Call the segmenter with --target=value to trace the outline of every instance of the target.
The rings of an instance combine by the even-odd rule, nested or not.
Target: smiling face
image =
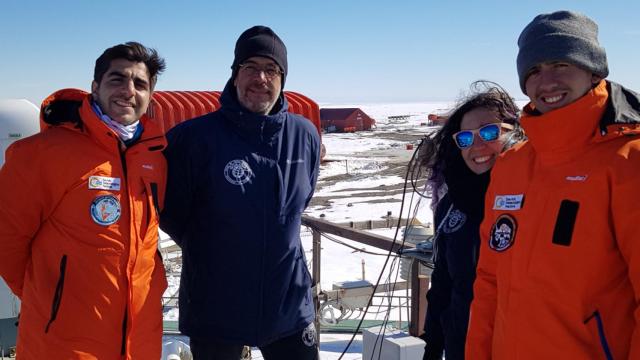
[[[543,113],[556,109],[561,108],[577,100],[586,94],[591,88],[602,79],[574,65],[564,62],[552,62],[537,65],[528,72],[525,83],[525,87],[526,93],[537,110]]]
[[[263,57],[251,57],[242,63],[234,81],[239,102],[248,110],[254,113],[265,115],[269,114],[276,102],[281,92],[282,75],[278,66],[273,60]],[[271,78],[266,73],[277,68],[278,74]]]
[[[466,148],[460,150],[462,158],[469,169],[476,174],[481,174],[491,169],[504,146],[504,142],[502,137],[495,141],[490,142],[486,142],[479,138],[477,132],[472,145]],[[460,126],[460,130],[474,130],[491,123],[501,123],[498,114],[494,111],[484,108],[476,108],[467,112],[463,117]]]
[[[100,107],[104,114],[108,115],[112,119],[124,125],[128,125],[138,120],[147,110],[152,95],[153,85],[150,79],[149,72],[145,64],[141,62],[134,62],[124,59],[113,59],[109,68],[103,76],[100,83],[92,81],[92,92],[93,98]]]

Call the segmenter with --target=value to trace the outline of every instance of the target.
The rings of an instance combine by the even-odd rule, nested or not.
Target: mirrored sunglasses
[[[474,142],[475,134],[477,134],[482,141],[487,142],[492,142],[498,139],[500,136],[503,128],[511,130],[513,127],[512,125],[505,123],[491,123],[483,126],[477,129],[471,130],[463,130],[453,134],[453,138],[456,144],[460,149],[464,149],[470,147]]]

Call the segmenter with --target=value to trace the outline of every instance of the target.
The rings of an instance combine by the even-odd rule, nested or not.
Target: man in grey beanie
[[[180,331],[190,337],[191,350],[196,360],[239,360],[245,345],[259,347],[265,360],[287,359],[314,360],[318,358],[318,338],[313,323],[315,312],[311,291],[311,280],[300,239],[301,215],[312,197],[318,174],[320,155],[320,134],[309,120],[289,112],[283,88],[288,71],[287,50],[282,40],[271,28],[255,25],[243,32],[236,43],[230,78],[221,94],[219,110],[177,125],[167,135],[168,145],[165,152],[168,164],[167,191],[160,225],[182,248],[183,263],[180,286]]]
[[[522,90],[531,100],[524,108],[521,123],[529,140],[507,152],[496,163],[492,171],[481,232],[481,247],[465,354],[471,359],[640,359],[640,246],[638,224],[640,217],[640,194],[637,190],[640,177],[640,95],[606,79],[608,68],[605,50],[598,42],[598,24],[584,15],[568,11],[537,15],[523,30],[518,40],[517,70]]]

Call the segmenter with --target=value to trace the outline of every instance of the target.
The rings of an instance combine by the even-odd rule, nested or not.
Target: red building
[[[324,130],[328,132],[352,132],[366,130],[370,130],[375,124],[375,120],[358,108],[325,108],[320,110],[320,115],[321,125]]]

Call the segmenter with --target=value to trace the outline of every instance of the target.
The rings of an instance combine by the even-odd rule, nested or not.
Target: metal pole
[[[312,227],[313,250],[312,251],[312,277],[314,293],[313,296],[316,313],[316,317],[314,321],[316,331],[318,338],[317,337],[318,343],[320,336],[320,328],[319,317],[320,301],[319,297],[320,289],[321,265],[321,233],[316,229]]]

